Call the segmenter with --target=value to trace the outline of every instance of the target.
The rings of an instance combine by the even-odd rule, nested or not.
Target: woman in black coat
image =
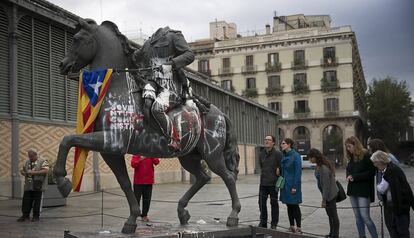
[[[414,209],[414,198],[413,193],[404,173],[400,167],[390,162],[388,154],[382,151],[377,151],[370,157],[374,165],[383,173],[382,180],[377,186],[377,189],[383,198],[384,205],[389,207],[392,212],[389,214],[393,217],[389,219],[392,221],[390,227],[387,223],[387,228],[392,238],[409,238],[410,236],[409,232],[410,216],[410,208]]]

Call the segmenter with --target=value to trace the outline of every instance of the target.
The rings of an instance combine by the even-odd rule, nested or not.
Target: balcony
[[[310,113],[310,108],[308,107],[304,107],[306,108],[294,108],[294,114],[296,119],[300,119],[309,117]]]
[[[307,69],[308,65],[308,61],[306,60],[296,60],[292,62],[291,65],[292,70],[303,70]]]
[[[283,94],[283,86],[279,85],[275,86],[269,87],[266,88],[266,95],[269,96],[279,96]]]
[[[338,81],[338,80],[333,81],[329,81],[325,78],[322,78],[321,81],[321,90],[324,92],[330,92],[339,90],[340,88]]]
[[[339,115],[339,111],[325,111],[324,114],[325,117],[338,117]]]
[[[258,92],[257,88],[248,88],[242,92],[242,95],[246,97],[253,98],[254,98],[258,96]]]
[[[359,112],[360,111],[353,111],[349,110],[341,111],[337,111],[317,112],[304,112],[296,110],[295,111],[294,113],[282,113],[282,120],[293,120],[301,118],[302,119],[316,119],[331,118],[335,117],[342,118],[359,118],[363,119]]]
[[[281,62],[273,63],[267,62],[266,65],[266,72],[280,72],[282,69]]]
[[[204,70],[199,70],[198,72],[208,76],[211,76],[211,70],[210,69],[206,69]]]
[[[292,93],[295,94],[304,94],[309,93],[309,86],[308,84],[298,83],[299,84],[294,84],[292,87]]]
[[[219,68],[218,71],[218,75],[223,76],[231,76],[233,73],[233,68],[231,67],[226,67],[224,68]]]
[[[257,65],[244,65],[246,66],[242,66],[242,73],[245,74],[253,74],[257,72]]]
[[[328,57],[321,59],[321,63],[322,67],[337,67],[338,65],[338,58],[336,57]]]

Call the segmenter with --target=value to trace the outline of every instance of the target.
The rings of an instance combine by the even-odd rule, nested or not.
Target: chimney
[[[270,33],[270,25],[268,24],[267,23],[265,27],[266,29],[266,35],[269,35]]]

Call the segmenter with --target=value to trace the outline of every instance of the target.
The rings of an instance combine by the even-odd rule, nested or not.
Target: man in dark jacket
[[[180,149],[180,138],[166,112],[176,106],[182,103],[184,98],[189,94],[189,84],[182,69],[194,61],[195,57],[192,51],[180,31],[172,30],[168,27],[164,27],[157,30],[144,44],[141,48],[134,53],[134,57],[139,67],[144,68],[150,67],[153,69],[151,75],[146,78],[147,82],[144,87],[143,93],[144,105],[144,120],[150,122],[152,116],[166,138],[170,140],[169,148],[174,151]]]
[[[265,148],[260,152],[259,157],[259,163],[261,170],[260,183],[259,194],[259,198],[260,220],[259,227],[267,228],[267,221],[268,217],[267,208],[267,199],[270,194],[271,214],[271,228],[276,229],[278,223],[279,217],[278,195],[278,191],[276,189],[276,184],[277,178],[280,174],[280,162],[282,158],[282,153],[275,149],[275,137],[271,135],[267,135],[264,140]]]
[[[404,173],[400,167],[390,162],[388,154],[382,151],[377,151],[372,155],[371,159],[376,167],[383,173],[382,180],[377,186],[377,190],[383,198],[385,208],[390,210],[391,212],[384,214],[389,217],[385,217],[386,221],[391,221],[390,224],[386,222],[386,225],[391,237],[406,238],[410,237],[409,231],[410,217],[410,208],[414,209],[414,195]]]

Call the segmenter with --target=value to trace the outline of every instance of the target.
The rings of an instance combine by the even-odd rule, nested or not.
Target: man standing
[[[173,30],[168,27],[160,28],[143,44],[143,46],[134,53],[134,57],[139,67],[145,68],[149,67],[153,68],[152,75],[146,77],[146,83],[142,94],[144,101],[144,121],[151,122],[153,117],[157,125],[161,130],[163,134],[169,141],[168,147],[173,151],[180,150],[180,139],[178,133],[174,127],[166,112],[178,105],[185,103],[183,100],[189,93],[189,83],[182,69],[194,61],[195,57],[193,52],[190,48],[180,31]]]
[[[22,202],[22,216],[16,220],[19,222],[29,221],[30,217],[30,212],[33,207],[33,216],[31,220],[33,222],[39,221],[41,200],[42,196],[42,191],[44,191],[46,187],[47,181],[46,177],[49,169],[48,161],[40,158],[38,158],[38,152],[34,149],[28,149],[28,155],[29,159],[25,163],[23,169],[20,171],[21,175],[25,176],[24,191]]]
[[[267,199],[270,194],[271,214],[271,228],[276,229],[278,223],[279,217],[278,195],[278,191],[276,189],[276,184],[277,178],[280,174],[280,162],[282,157],[282,153],[274,148],[275,144],[275,137],[271,135],[267,135],[264,140],[265,148],[260,152],[259,159],[259,163],[261,170],[260,183],[259,194],[259,198],[260,220],[259,227],[267,228],[267,221],[268,217],[267,210]]]

